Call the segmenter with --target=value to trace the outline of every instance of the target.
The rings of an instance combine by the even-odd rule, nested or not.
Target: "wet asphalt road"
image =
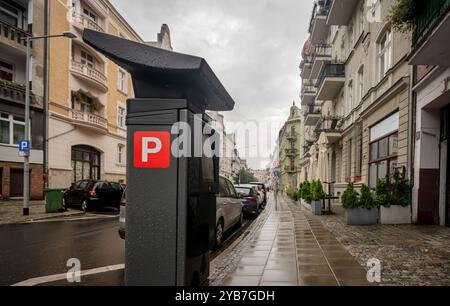
[[[32,278],[64,273],[68,272],[67,261],[71,258],[78,258],[81,262],[81,269],[85,270],[124,263],[125,242],[117,235],[118,225],[118,218],[37,223],[0,226],[0,285],[11,285]],[[116,271],[109,276],[101,275],[86,277],[86,284],[110,285],[119,284],[123,277],[123,271]],[[67,282],[58,282],[57,285],[62,285]]]
[[[82,271],[125,263],[125,242],[118,236],[118,217],[113,218],[103,219],[54,221],[40,223],[20,224],[0,226],[0,286],[8,286],[34,278],[58,274],[67,273],[70,268],[66,266],[68,260],[72,258],[80,259]],[[81,283],[72,284],[64,280],[43,283],[39,286],[121,286],[124,282],[124,269],[115,271],[81,277]],[[215,251],[212,255],[212,259],[237,238],[252,221],[245,220],[243,227],[239,229],[234,228],[225,233],[225,241],[222,249]]]

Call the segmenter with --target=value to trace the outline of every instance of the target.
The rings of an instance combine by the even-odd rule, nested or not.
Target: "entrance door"
[[[447,142],[447,169],[446,188],[446,225],[450,227],[450,139],[448,139]]]
[[[450,106],[448,106],[442,111],[441,124],[441,147],[446,145],[447,150],[446,155],[447,153],[447,158],[446,165],[442,165],[442,167],[446,166],[446,184],[445,182],[446,189],[445,193],[446,197],[445,201],[446,205],[446,225],[450,227]]]
[[[10,196],[14,198],[15,197],[23,197],[23,187],[24,183],[23,178],[23,169],[11,169],[10,172]]]

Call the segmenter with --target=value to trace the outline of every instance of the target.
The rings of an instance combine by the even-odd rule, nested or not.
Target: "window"
[[[21,10],[19,9],[15,6],[10,5],[7,1],[0,0],[0,21],[8,24],[18,28],[26,30],[24,26],[26,23],[25,13]]]
[[[351,79],[348,84],[348,98],[347,109],[347,113],[345,114],[349,114],[353,108],[353,82]]]
[[[375,188],[378,180],[381,179],[385,179],[387,175],[389,175],[393,173],[397,167],[398,143],[398,136],[397,132],[394,134],[390,135],[378,140],[371,143],[370,148],[369,184],[371,188]]]
[[[87,66],[91,68],[94,68],[94,60],[93,56],[85,51],[82,50],[81,53],[81,62],[82,64]]]
[[[25,139],[25,121],[23,117],[16,116],[4,113],[0,113],[0,143],[10,145],[18,145],[19,141]]]
[[[126,111],[124,107],[118,106],[117,117],[117,124],[119,128],[125,128]]]
[[[127,73],[123,70],[119,68],[118,71],[118,76],[117,89],[122,92],[125,93],[127,93]]]
[[[347,163],[346,176],[348,181],[351,181],[353,157],[352,139],[349,139],[347,146]]]
[[[121,144],[120,143],[117,147],[117,164],[119,165],[123,165],[124,163],[124,150],[125,146]]]
[[[364,0],[360,6],[358,19],[359,31],[359,35],[360,35],[364,32],[364,28],[365,14],[364,10],[365,6]]]
[[[391,67],[392,61],[392,33],[390,29],[389,29],[384,32],[379,41],[378,47],[379,49],[378,54],[379,80],[383,79],[387,72]]]
[[[89,18],[90,19],[95,22],[97,21],[97,17],[93,12],[88,9],[84,8],[83,12],[85,16]]]
[[[357,97],[359,101],[361,101],[364,95],[364,66],[361,66],[358,72],[358,83],[357,87],[358,97]]]
[[[72,176],[72,183],[77,182],[81,180],[100,180],[100,152],[91,147],[87,146],[73,146],[72,149],[72,167],[73,171]]]
[[[11,82],[14,81],[14,72],[13,65],[10,64],[2,61],[0,61],[0,79],[6,80]]]

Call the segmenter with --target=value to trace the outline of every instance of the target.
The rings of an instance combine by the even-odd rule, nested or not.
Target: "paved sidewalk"
[[[226,286],[332,286],[357,285],[369,285],[366,279],[366,271],[319,221],[314,219],[309,213],[302,210],[290,201],[280,198],[279,211],[275,210],[273,201],[269,202],[267,219],[260,229],[252,233],[236,269],[222,284]]]
[[[0,225],[9,224],[30,222],[49,218],[53,218],[73,216],[81,216],[85,214],[85,213],[79,210],[73,210],[69,209],[67,212],[57,213],[53,213],[49,214],[45,212],[45,201],[31,201],[30,206],[30,216],[23,216],[23,201],[0,201]]]

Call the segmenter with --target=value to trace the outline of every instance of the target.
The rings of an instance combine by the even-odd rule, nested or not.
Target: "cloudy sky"
[[[252,168],[263,168],[267,164],[269,155],[275,146],[276,132],[287,118],[292,101],[299,103],[299,92],[300,88],[299,67],[301,48],[307,36],[306,31],[312,8],[313,0],[111,0],[120,12],[144,40],[156,40],[156,35],[163,23],[167,23],[171,29],[172,43],[175,51],[204,57],[237,103],[234,111],[223,114],[228,122],[245,121],[257,121],[270,127],[271,132],[267,132],[268,127],[260,131],[259,150],[260,157],[248,159]],[[239,144],[238,149],[243,152],[248,150],[243,144]]]

